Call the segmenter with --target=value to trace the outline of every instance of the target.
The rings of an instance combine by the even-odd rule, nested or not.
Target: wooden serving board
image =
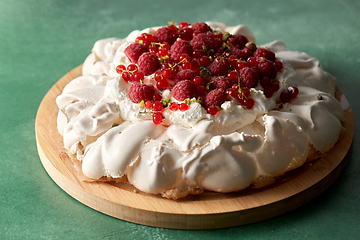
[[[348,163],[354,132],[354,123],[352,111],[350,107],[345,111],[344,134],[333,149],[324,157],[308,163],[296,170],[289,172],[272,185],[259,189],[253,189],[249,188],[238,192],[224,194],[220,193],[206,192],[200,195],[193,195],[176,201],[162,198],[158,195],[153,195],[140,192],[128,184],[122,183],[88,182],[80,181],[72,162],[63,146],[62,139],[57,130],[57,115],[58,111],[55,100],[67,83],[73,79],[81,75],[81,65],[68,73],[55,84],[45,96],[38,110],[35,127],[38,152],[43,166],[52,179],[67,193],[84,204],[98,211],[117,218],[136,223],[158,227],[180,229],[208,229],[229,227],[252,223],[271,218],[283,214],[304,204],[316,197],[330,186],[340,175]],[[348,102],[338,88],[336,96]]]

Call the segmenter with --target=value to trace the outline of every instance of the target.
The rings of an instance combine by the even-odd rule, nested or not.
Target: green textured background
[[[348,166],[335,184],[313,201],[293,211],[276,218],[255,224],[219,230],[186,231],[155,228],[130,223],[104,215],[83,205],[68,195],[54,183],[43,168],[37,153],[34,128],[36,112],[43,97],[55,82],[73,68],[82,63],[96,40],[112,36],[124,37],[134,29],[142,29],[149,26],[164,25],[168,21],[187,21],[191,23],[208,20],[223,22],[229,25],[245,24],[250,27],[259,43],[266,43],[276,39],[284,41],[290,49],[304,51],[319,59],[325,68],[338,79],[338,85],[348,98],[354,111],[355,123],[359,120],[358,98],[360,87],[360,21],[358,16],[360,9],[360,1],[312,1],[225,1],[128,1],[44,1],[26,0],[10,1],[0,0],[0,239],[188,239],[231,239],[235,238],[252,239],[357,239],[360,235],[360,181],[359,126],[356,125],[353,153]]]

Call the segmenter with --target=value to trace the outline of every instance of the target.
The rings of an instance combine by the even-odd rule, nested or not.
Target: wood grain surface
[[[221,193],[205,192],[200,195],[193,195],[176,201],[163,198],[159,196],[140,192],[130,185],[125,183],[105,182],[91,182],[81,181],[71,160],[63,146],[62,138],[57,130],[57,116],[58,110],[55,100],[67,83],[73,79],[81,75],[81,66],[78,66],[63,77],[51,88],[42,101],[38,110],[35,126],[38,152],[42,163],[49,176],[67,193],[84,204],[102,213],[124,220],[145,225],[167,228],[182,229],[208,229],[229,227],[253,223],[274,217],[292,210],[308,202],[326,190],[340,175],[348,163],[354,132],[354,123],[352,111],[350,107],[345,111],[344,134],[332,150],[325,156],[319,159],[305,164],[301,167],[286,174],[272,185],[259,189],[253,189],[249,188],[238,192],[225,194]],[[344,97],[338,88],[336,94],[338,99]]]

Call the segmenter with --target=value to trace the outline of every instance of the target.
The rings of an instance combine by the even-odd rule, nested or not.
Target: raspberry
[[[257,67],[260,77],[267,77],[271,79],[276,77],[277,73],[277,71],[273,63],[268,61],[263,61],[265,62],[259,62],[257,66]]]
[[[137,63],[139,58],[143,53],[148,52],[148,48],[145,46],[141,44],[137,43],[131,43],[124,51],[124,52],[129,59],[130,59],[132,63]]]
[[[129,96],[132,102],[133,101],[135,103],[140,103],[142,100],[146,102],[147,101],[151,101],[156,93],[156,90],[153,85],[141,84],[137,82],[134,82],[130,87],[129,92]]]
[[[175,78],[175,82],[178,82],[185,79],[189,80],[193,80],[197,75],[197,74],[194,70],[190,69],[184,69],[186,70],[182,70],[179,72],[178,73]]]
[[[154,41],[160,43],[165,43],[165,42],[169,44],[170,45],[172,45],[176,39],[176,38],[172,32],[168,27],[162,27],[155,31],[155,33],[153,35]]]
[[[233,82],[227,77],[223,76],[215,76],[211,78],[211,82],[213,83],[211,86],[217,89],[222,89],[224,91],[232,86]]]
[[[239,48],[243,48],[248,41],[248,39],[243,35],[239,34],[235,34],[231,36],[228,40],[228,42],[232,42],[232,45],[237,47]]]
[[[175,62],[179,62],[181,60],[179,59],[182,54],[187,54],[192,59],[193,49],[189,42],[184,40],[177,40],[179,41],[175,41],[175,42],[171,47],[170,51],[171,55],[171,57]]]
[[[193,49],[198,50],[205,49],[209,50],[213,48],[213,44],[212,40],[208,37],[208,35],[204,33],[200,33],[193,37],[193,38],[190,42],[190,43],[193,48]]]
[[[214,75],[227,75],[228,72],[230,68],[230,64],[225,59],[221,58],[216,58],[210,65],[208,68],[210,72]]]
[[[190,80],[182,80],[177,83],[173,89],[172,92],[174,98],[179,101],[183,101],[187,98],[190,98],[194,96],[194,92],[195,86]]]
[[[257,86],[259,79],[259,77],[255,70],[251,69],[253,68],[246,67],[240,70],[240,72],[241,82],[245,84],[245,86],[249,88],[253,88]]]
[[[275,57],[275,53],[268,49],[260,48],[258,48],[255,53],[255,58],[259,58],[262,57],[273,62],[275,62],[276,58]]]
[[[213,89],[215,90],[210,91],[206,96],[204,100],[204,105],[206,110],[207,109],[210,107],[212,107],[216,106],[220,107],[222,103],[224,103],[226,99],[224,94],[225,93],[217,89]]]
[[[197,32],[204,33],[210,31],[212,31],[211,27],[205,23],[203,22],[200,22],[192,24],[191,28],[192,28],[195,33],[195,31]]]
[[[245,61],[250,57],[252,56],[252,52],[247,48],[244,48],[240,50],[239,48],[234,47],[232,48],[231,49],[231,53],[237,57],[238,58]]]
[[[155,72],[160,68],[160,64],[159,60],[156,56],[151,53],[147,52],[148,53],[143,53],[140,57],[138,61],[139,69],[142,73],[146,76],[150,75]]]

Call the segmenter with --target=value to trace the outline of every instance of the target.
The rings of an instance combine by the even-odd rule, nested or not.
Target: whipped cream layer
[[[89,178],[98,179],[104,176],[118,178],[126,175],[130,183],[141,191],[157,194],[176,189],[182,191],[193,187],[220,192],[237,191],[246,188],[261,178],[276,177],[300,166],[306,161],[312,148],[323,154],[333,147],[340,135],[344,113],[340,103],[334,98],[335,86],[335,78],[323,70],[318,60],[305,53],[290,51],[282,42],[276,41],[262,46],[270,48],[284,65],[284,70],[278,73],[280,88],[271,98],[266,98],[261,86],[251,89],[251,96],[255,101],[254,109],[246,109],[232,101],[225,101],[221,106],[222,110],[214,116],[209,114],[195,99],[191,100],[190,108],[186,112],[165,110],[163,114],[166,119],[162,125],[155,125],[152,121],[151,113],[139,104],[132,102],[127,93],[130,86],[115,70],[117,65],[122,64],[126,66],[131,63],[124,53],[125,48],[130,44],[143,32],[152,33],[158,28],[149,28],[141,31],[134,31],[125,39],[110,38],[97,41],[83,65],[83,75],[71,81],[56,100],[59,109],[58,118],[58,129],[63,138],[64,146],[82,162],[82,171]],[[252,42],[257,43],[249,28],[242,25],[232,27],[219,23],[207,22],[212,29],[232,34],[239,33],[245,36]],[[291,86],[299,86],[299,96],[278,109],[278,104],[281,92]],[[169,98],[174,101],[169,92],[163,91],[163,99]],[[144,82],[152,82],[153,75],[145,77]]]

